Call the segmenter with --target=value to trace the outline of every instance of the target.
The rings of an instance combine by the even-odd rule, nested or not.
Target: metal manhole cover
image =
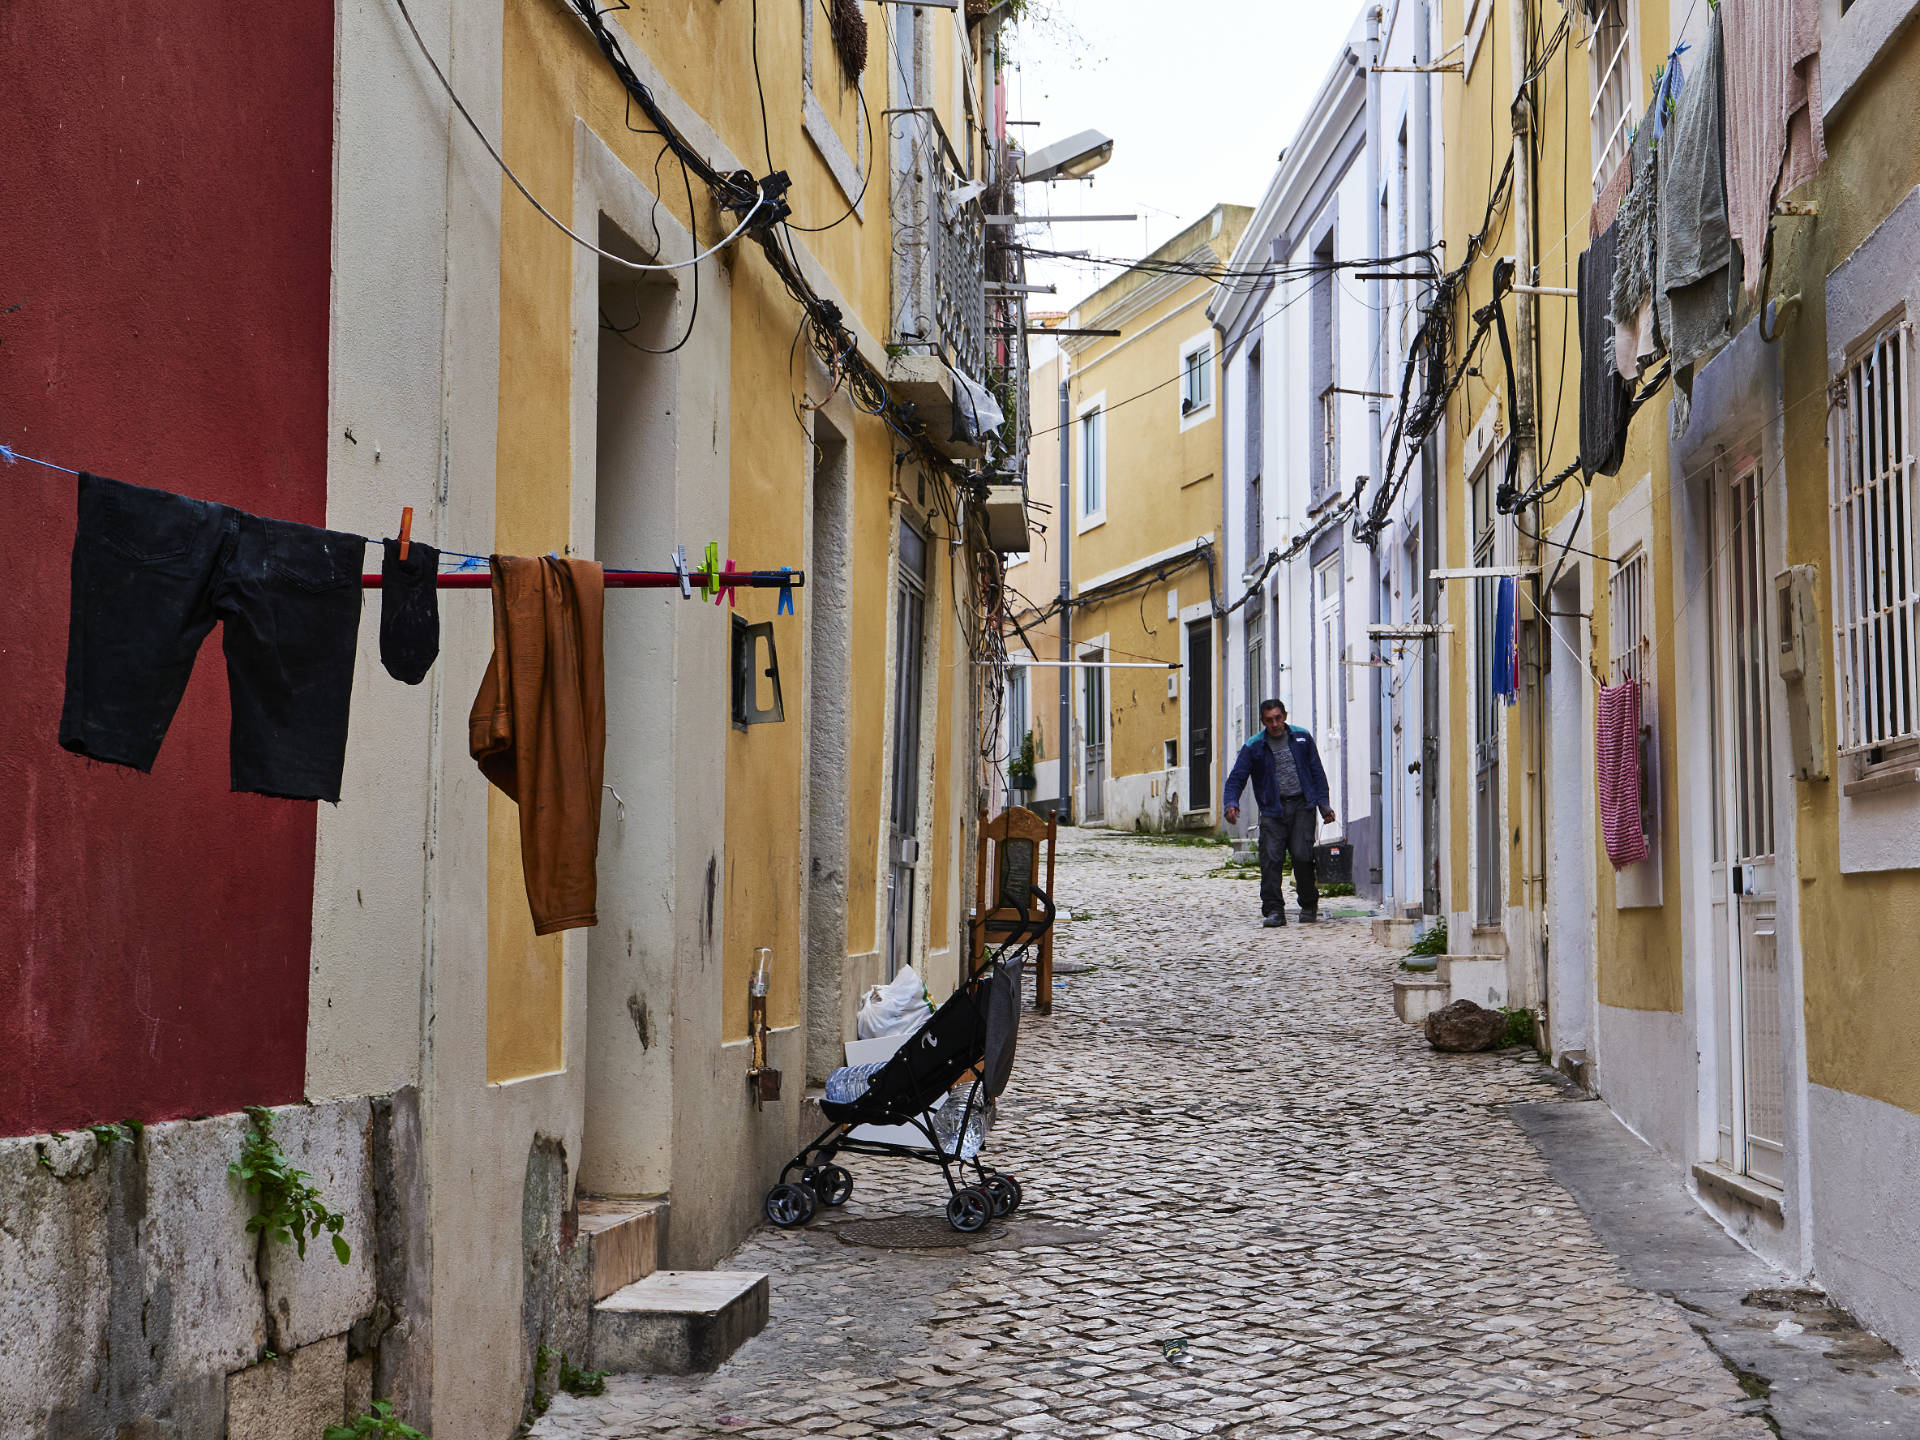
[[[986,1244],[998,1250],[1040,1245],[1090,1244],[1105,1237],[1105,1231],[1036,1221],[994,1221],[979,1231],[971,1233],[956,1231],[941,1214],[911,1214],[839,1223],[831,1231],[842,1243],[876,1248],[897,1249],[961,1248]]]

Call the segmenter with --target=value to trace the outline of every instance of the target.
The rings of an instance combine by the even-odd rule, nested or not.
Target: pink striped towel
[[[1608,857],[1616,871],[1646,859],[1647,851],[1641,820],[1640,795],[1640,688],[1637,680],[1598,691],[1596,738],[1597,787],[1604,842]]]

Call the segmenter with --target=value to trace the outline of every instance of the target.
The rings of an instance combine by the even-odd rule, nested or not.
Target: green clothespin
[[[702,593],[706,598],[713,599],[719,594],[719,555],[717,541],[709,541],[706,547],[704,568],[702,574]]]

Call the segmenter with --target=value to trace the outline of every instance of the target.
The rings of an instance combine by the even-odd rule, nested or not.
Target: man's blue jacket
[[[1237,805],[1244,786],[1250,778],[1259,810],[1264,815],[1279,815],[1281,804],[1271,754],[1263,729],[1244,744],[1225,782],[1222,808]],[[1296,768],[1306,801],[1316,810],[1330,809],[1330,789],[1315,743],[1310,733],[1299,727],[1287,725]]]

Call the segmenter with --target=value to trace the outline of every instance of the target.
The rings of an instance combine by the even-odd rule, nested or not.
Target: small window
[[[1654,603],[1647,550],[1639,549],[1616,566],[1609,579],[1610,683],[1617,685],[1630,681],[1637,683],[1641,689],[1640,778],[1640,812],[1642,833],[1651,839],[1657,829],[1659,792],[1654,766],[1658,756],[1653,743],[1653,723],[1656,710],[1651,688],[1654,675],[1652,621]]]
[[[1083,522],[1096,522],[1104,519],[1104,411],[1097,405],[1082,413],[1079,421],[1080,441],[1079,451],[1080,469],[1080,514]]]
[[[1163,742],[1164,762],[1164,768],[1170,770],[1177,769],[1179,762],[1178,754],[1179,748],[1178,739],[1168,739]]]
[[[1836,696],[1839,751],[1870,765],[1886,759],[1886,748],[1920,739],[1920,542],[1909,404],[1910,325],[1903,317],[1884,326],[1855,356],[1834,387],[1831,398],[1832,438],[1829,447],[1833,615],[1837,677]]]
[[[1188,416],[1209,407],[1212,403],[1211,376],[1212,345],[1210,341],[1202,341],[1195,347],[1185,351],[1182,358],[1181,409],[1182,416]]]

